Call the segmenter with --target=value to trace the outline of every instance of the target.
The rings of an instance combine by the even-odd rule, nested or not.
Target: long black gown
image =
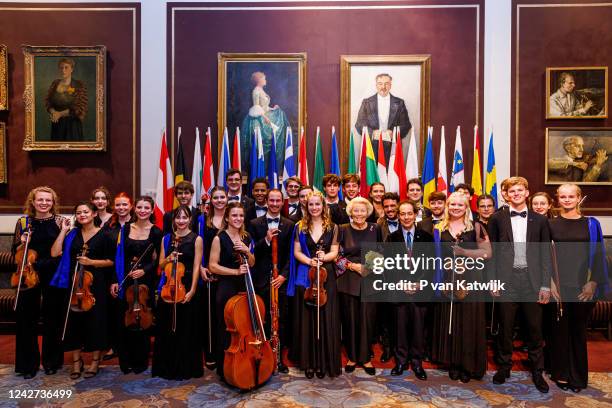
[[[319,327],[319,339],[317,339],[317,307],[306,304],[304,300],[305,287],[296,286],[292,302],[294,311],[293,318],[293,324],[294,342],[289,355],[290,359],[299,363],[300,369],[305,370],[310,369],[324,373],[331,377],[339,376],[342,372],[341,363],[341,344],[340,340],[341,328],[335,269],[332,262],[327,262],[322,265],[327,270],[327,278],[324,285],[327,295],[327,303],[320,308]],[[317,242],[313,240],[310,234],[306,232],[306,240],[309,254],[313,257],[317,250],[317,246],[321,244],[321,249],[326,253],[330,251],[331,246],[337,242],[338,228],[332,224],[333,228],[324,232]],[[300,245],[298,227],[296,233],[294,245]]]
[[[450,311],[450,300],[434,304],[434,312],[432,356],[433,360],[455,369],[466,371],[472,378],[481,379],[486,372],[487,362],[485,303],[473,298],[482,296],[475,291],[467,295],[472,300],[460,301],[454,299],[452,319],[451,335],[448,334],[448,330]],[[442,232],[440,237],[442,244],[442,254],[444,258],[453,256],[451,246],[447,243],[456,242],[448,230]],[[477,249],[476,235],[475,230],[464,232],[461,237],[460,247],[468,249]],[[483,281],[480,271],[474,269],[466,272],[461,277],[467,281]]]
[[[129,307],[125,300],[125,293],[133,288],[134,279],[126,278],[123,287],[123,300],[121,304],[122,313],[120,315],[121,329],[119,333],[118,350],[119,364],[122,371],[126,373],[132,370],[136,373],[144,371],[148,366],[152,329],[136,331],[125,326],[124,321],[124,313]],[[145,284],[149,289],[149,298],[148,307],[152,308],[154,303],[155,285],[157,278],[157,268],[162,236],[162,231],[156,226],[152,226],[146,240],[136,240],[129,237],[129,229],[125,234],[124,277],[130,272],[132,260],[140,258],[149,245],[153,245],[141,261],[141,267],[145,271],[145,275],[138,279],[138,285]]]
[[[109,296],[108,278],[107,274],[113,272],[107,267],[101,268],[85,266],[85,270],[91,272],[93,276],[93,282],[91,286],[91,291],[95,299],[95,304],[88,312],[69,312],[68,323],[64,340],[64,350],[68,351],[80,349],[87,352],[107,349],[109,343],[108,328],[107,304]],[[114,260],[115,245],[111,242],[103,231],[100,230],[87,241],[87,257],[96,260]],[[81,231],[78,231],[72,243],[70,250],[70,276],[69,291],[72,285],[77,256],[81,254],[84,243]]]
[[[57,268],[58,258],[51,258],[50,251],[52,245],[59,234],[60,229],[58,225],[61,217],[52,216],[44,219],[28,217],[32,232],[29,247],[37,252],[38,256],[34,266],[39,275],[40,283],[38,287],[20,291],[16,314],[16,349],[15,372],[22,374],[33,374],[38,371],[41,358],[38,342],[38,334],[37,329],[39,318],[42,314],[43,329],[42,354],[42,364],[45,369],[60,369],[63,364],[63,349],[61,345],[61,337],[63,308],[67,290],[50,286],[49,283]],[[15,231],[13,247],[13,252],[21,242],[22,227],[26,224],[20,219],[17,223]],[[42,313],[41,312],[41,292],[42,294]]]
[[[156,332],[152,365],[152,375],[167,379],[182,380],[201,377],[203,373],[203,362],[201,344],[198,326],[199,322],[198,311],[199,302],[197,290],[195,296],[188,303],[176,303],[176,331],[172,331],[174,304],[165,302],[160,298],[157,309]],[[178,261],[185,265],[185,273],[182,280],[186,293],[190,290],[191,286],[197,234],[192,232],[181,238],[177,251],[181,254]]]
[[[215,351],[216,350],[217,336],[216,330],[218,325],[217,320],[216,299],[217,281],[210,282],[205,282],[201,285],[202,293],[200,297],[200,304],[201,318],[200,323],[202,331],[202,344],[205,355],[205,360],[208,365],[216,362]],[[205,262],[204,266],[208,267],[210,252],[212,241],[219,231],[216,227],[207,225],[204,231],[204,258]]]

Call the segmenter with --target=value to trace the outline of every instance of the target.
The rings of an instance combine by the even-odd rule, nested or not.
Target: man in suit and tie
[[[283,207],[281,211],[281,214],[286,217],[291,217],[296,214],[300,207],[299,196],[298,196],[300,187],[302,186],[300,179],[296,176],[292,176],[285,180],[285,188],[287,193],[287,197],[284,201]]]
[[[201,211],[196,207],[190,207],[194,192],[194,186],[188,181],[181,181],[175,185],[173,189],[174,195],[180,205],[185,205],[189,207],[192,213],[191,222],[191,230],[197,233],[197,221]],[[163,214],[163,233],[165,234],[172,233],[172,218],[174,209]]]
[[[266,304],[266,332],[270,334],[270,284],[279,289],[278,295],[279,305],[279,335],[281,339],[281,344],[286,346],[289,339],[287,331],[288,325],[288,309],[286,293],[286,285],[282,285],[289,277],[289,260],[290,246],[294,224],[290,219],[284,217],[280,214],[283,203],[283,193],[278,189],[271,189],[267,194],[267,210],[265,214],[250,221],[248,225],[248,231],[255,243],[254,252],[256,260],[252,275],[255,290],[264,300]],[[272,267],[272,260],[271,241],[276,235],[278,246],[278,264],[279,276],[275,279],[271,279]],[[278,367],[279,371],[284,373],[288,372],[287,366],[280,361]]]
[[[499,306],[499,318],[500,324],[497,347],[499,368],[493,378],[494,384],[502,384],[510,375],[512,364],[513,336],[516,313],[521,308],[529,339],[527,344],[533,383],[540,392],[545,393],[550,389],[542,375],[544,367],[542,324],[542,304],[548,303],[550,295],[551,265],[549,246],[550,240],[550,232],[547,218],[528,209],[526,201],[529,193],[527,180],[522,177],[512,177],[507,180],[508,211],[499,211],[491,216],[488,226],[489,235],[494,249],[493,257],[489,264],[489,279],[498,279],[507,284],[504,293],[492,292],[493,296],[501,296]]]
[[[406,302],[393,303],[394,315],[396,326],[394,333],[394,348],[395,366],[392,370],[390,375],[399,376],[411,365],[416,377],[421,380],[427,380],[427,375],[421,364],[426,352],[425,319],[428,304],[424,302],[427,295],[424,291],[406,292],[410,299]],[[401,226],[387,237],[386,243],[402,243],[406,253],[411,257],[428,257],[432,255],[433,238],[430,234],[415,225],[417,208],[414,202],[406,200],[399,203],[399,218]],[[415,283],[422,279],[432,280],[427,269],[420,268],[404,278]]]
[[[360,107],[355,125],[358,132],[362,131],[363,127],[366,127],[373,140],[373,148],[376,153],[379,141],[382,139],[386,163],[389,163],[390,154],[392,142],[392,129],[399,126],[400,132],[400,137],[404,138],[412,127],[404,100],[395,96],[390,93],[392,86],[392,77],[387,73],[381,73],[376,76],[376,94],[363,100]]]
[[[252,196],[254,200],[253,204],[250,208],[245,210],[245,220],[246,226],[252,220],[266,214],[268,210],[267,205],[267,198],[269,187],[269,183],[267,178],[261,177],[253,180],[252,187]]]
[[[242,205],[245,210],[246,215],[254,204],[254,200],[249,197],[241,192],[242,186],[242,175],[240,170],[234,168],[230,168],[226,174],[226,183],[227,187],[228,203],[233,202],[239,201]]]
[[[428,198],[430,206],[431,216],[425,218],[418,222],[419,227],[425,231],[433,235],[433,230],[435,226],[443,219],[444,215],[445,206],[446,200],[446,194],[442,192],[431,192]]]

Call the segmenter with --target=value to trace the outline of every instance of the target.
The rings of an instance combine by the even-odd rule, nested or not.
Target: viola
[[[151,308],[148,307],[149,289],[147,285],[139,283],[137,278],[134,278],[131,286],[126,292],[126,301],[128,305],[128,310],[126,310],[124,319],[125,325],[128,328],[135,331],[147,330],[153,324],[153,314]],[[141,267],[139,260],[134,257],[131,267],[131,271],[138,269]]]
[[[15,299],[14,310],[16,310],[20,290],[30,289],[39,285],[40,280],[37,272],[32,265],[36,262],[38,255],[34,249],[29,249],[29,245],[31,234],[31,228],[28,226],[25,243],[20,244],[17,249],[15,255],[16,264],[21,266],[11,275],[11,286],[17,288],[17,294]]]
[[[250,390],[263,384],[271,377],[275,368],[275,358],[270,343],[267,339],[264,330],[265,303],[255,292],[249,269],[245,276],[246,292],[239,293],[228,300],[224,309],[224,318],[227,330],[231,336],[230,346],[225,350],[224,367],[225,380],[230,384],[242,390]],[[242,255],[242,262],[246,262],[246,256]]]
[[[94,306],[96,301],[91,291],[91,287],[93,283],[93,275],[90,271],[86,271],[81,263],[77,261],[74,274],[70,302],[70,309],[75,312],[85,312],[90,310]],[[87,256],[88,248],[87,244],[84,244],[79,257]]]

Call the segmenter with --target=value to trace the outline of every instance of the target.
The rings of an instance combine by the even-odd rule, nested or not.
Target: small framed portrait
[[[22,49],[24,54],[25,84],[24,96],[25,114],[25,136],[23,146],[23,150],[101,151],[106,151],[106,46],[100,46],[33,46],[23,45]]]
[[[261,134],[266,166],[268,166],[272,137],[275,137],[275,146],[276,164],[282,166],[284,159],[286,134],[288,128],[292,128],[292,145],[297,148],[300,127],[305,126],[306,112],[306,53],[281,54],[261,53],[246,54],[242,53],[218,53],[218,113],[219,149],[221,149],[223,133],[225,128],[233,135],[236,128],[240,128],[240,141],[242,168],[249,169],[251,142],[253,135],[258,128]]]
[[[7,174],[6,151],[6,126],[4,122],[0,122],[0,183],[4,184],[8,182]]]
[[[0,110],[8,110],[8,55],[7,48],[4,44],[0,44]]]
[[[361,132],[366,127],[376,153],[378,144],[382,140],[386,162],[388,165],[391,151],[393,129],[398,127],[405,155],[407,154],[412,130],[417,139],[416,144],[421,157],[429,121],[430,80],[431,60],[430,55],[341,55],[341,139],[343,157],[347,158],[351,131],[354,137],[354,146],[361,146]],[[341,163],[346,163],[347,159],[341,159]]]
[[[607,96],[608,84],[608,67],[556,67],[546,69],[546,119],[581,119],[608,118],[608,100]]]
[[[590,185],[612,185],[612,128],[546,128],[545,184],[557,184],[572,183]]]

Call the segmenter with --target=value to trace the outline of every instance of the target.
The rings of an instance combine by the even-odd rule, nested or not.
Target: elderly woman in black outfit
[[[337,283],[343,327],[343,342],[346,349],[348,361],[345,367],[346,372],[353,372],[357,364],[363,366],[365,372],[370,375],[375,375],[376,371],[371,362],[371,343],[374,337],[376,322],[376,303],[368,302],[361,302],[361,280],[366,272],[365,266],[362,262],[361,257],[362,244],[369,243],[382,242],[382,234],[379,225],[365,221],[373,213],[373,206],[366,198],[356,197],[349,202],[346,210],[352,222],[340,226],[338,242],[340,246],[340,254],[348,260],[346,271],[337,278]]]

